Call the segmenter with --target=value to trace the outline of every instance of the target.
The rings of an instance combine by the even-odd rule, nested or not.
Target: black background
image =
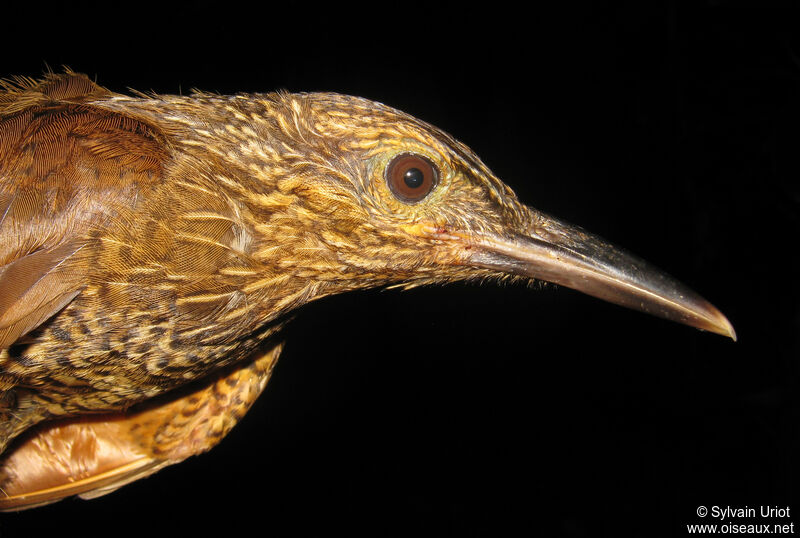
[[[287,332],[287,346],[270,385],[245,420],[215,449],[95,501],[70,500],[28,512],[0,515],[0,536],[83,535],[235,535],[254,525],[263,536],[685,536],[687,524],[714,521],[696,516],[697,507],[775,505],[792,509],[790,519],[748,519],[742,523],[800,523],[797,377],[798,343],[798,204],[800,200],[800,19],[787,9],[750,9],[728,2],[626,2],[609,5],[570,2],[551,9],[456,4],[441,6],[378,2],[363,7],[216,3],[181,6],[85,4],[8,15],[0,41],[0,75],[37,75],[65,64],[116,91],[188,92],[192,87],[223,93],[267,91],[337,91],[382,101],[439,126],[466,143],[529,204],[587,228],[644,257],[700,292],[729,316],[739,335],[739,343],[629,311],[564,289],[462,285],[417,290],[352,293],[305,306]]]

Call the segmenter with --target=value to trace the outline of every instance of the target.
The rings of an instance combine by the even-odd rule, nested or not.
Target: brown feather
[[[41,323],[66,306],[80,291],[80,276],[74,268],[70,269],[70,261],[82,247],[79,245],[67,243],[47,251],[41,250],[16,260],[0,268],[0,349],[8,347],[21,336],[34,329]]]
[[[91,498],[106,494],[126,484],[147,476],[162,468],[206,451],[216,445],[244,415],[265,387],[282,349],[280,344],[266,350],[258,352],[252,360],[239,367],[224,370],[196,387],[149,402],[125,413],[75,419],[42,425],[22,438],[0,463],[0,511],[29,509],[73,495]]]

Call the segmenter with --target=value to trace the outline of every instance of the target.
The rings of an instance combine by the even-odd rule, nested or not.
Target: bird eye
[[[438,170],[427,158],[414,154],[402,154],[395,157],[386,168],[386,180],[391,191],[400,201],[408,203],[417,203],[426,197],[438,182]]]

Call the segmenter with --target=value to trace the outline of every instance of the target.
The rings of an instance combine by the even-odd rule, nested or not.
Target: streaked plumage
[[[282,94],[158,96],[114,94],[71,72],[35,81],[20,79],[5,83],[0,105],[0,451],[16,438],[0,471],[0,487],[8,494],[0,509],[21,509],[77,493],[97,495],[215,445],[241,416],[265,384],[280,350],[278,330],[295,308],[313,299],[358,288],[399,285],[404,287],[466,279],[541,277],[615,302],[733,337],[732,327],[716,309],[682,286],[588,233],[525,207],[467,148],[442,131],[391,108],[364,99],[333,94]],[[425,175],[424,192],[410,176],[407,197],[391,183],[407,176],[390,174],[402,156],[412,156],[407,172]],[[171,444],[169,431],[193,442]]]

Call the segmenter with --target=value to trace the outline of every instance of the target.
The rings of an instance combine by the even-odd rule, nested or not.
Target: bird
[[[335,294],[366,288],[409,288],[460,281],[547,281],[617,304],[735,339],[734,327],[716,307],[666,274],[597,236],[526,205],[470,149],[440,129],[384,104],[342,94],[280,92],[222,95],[196,91],[187,96],[112,92],[79,73],[67,69],[38,78],[13,77],[0,84],[0,511],[33,508],[75,495],[92,499],[213,447],[239,422],[266,385],[282,349],[282,329],[301,305]]]

